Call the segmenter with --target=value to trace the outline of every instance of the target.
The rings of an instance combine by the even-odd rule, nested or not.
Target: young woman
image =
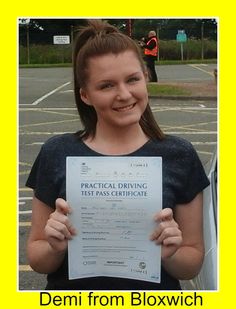
[[[65,134],[52,138],[44,144],[33,166],[26,185],[34,189],[32,224],[27,247],[29,263],[35,271],[48,274],[48,284],[46,289],[61,290],[100,290],[176,290],[180,289],[179,279],[188,279],[194,277],[200,270],[204,255],[204,248],[202,230],[202,190],[209,184],[200,161],[195,151],[189,142],[173,136],[165,136],[156,123],[150,109],[146,84],[146,73],[141,54],[133,40],[121,33],[114,27],[104,22],[93,20],[79,34],[75,44],[74,59],[74,86],[76,103],[81,120],[84,126],[83,130],[74,134]],[[150,238],[154,245],[162,245],[162,271],[160,284],[143,281],[120,278],[102,277],[68,280],[68,273],[67,250],[68,242],[76,233],[67,216],[70,211],[70,207],[66,201],[65,186],[65,164],[67,156],[110,156],[161,156],[163,161],[163,208],[156,216],[157,225]]]

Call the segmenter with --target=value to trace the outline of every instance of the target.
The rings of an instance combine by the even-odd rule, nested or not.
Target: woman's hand
[[[76,231],[73,227],[67,216],[71,211],[71,209],[66,201],[60,198],[59,197],[56,201],[56,207],[55,211],[51,214],[47,222],[44,230],[46,239],[54,251],[59,253],[63,253],[66,251],[68,244],[68,240],[72,239],[73,235],[75,235]]]
[[[150,237],[151,240],[158,244],[162,245],[162,251],[161,255],[163,260],[168,258],[175,254],[175,253],[181,245],[183,240],[182,237],[182,233],[173,217],[173,213],[172,209],[168,208],[164,208],[166,209],[161,210],[154,218],[157,223],[158,223],[157,227]]]

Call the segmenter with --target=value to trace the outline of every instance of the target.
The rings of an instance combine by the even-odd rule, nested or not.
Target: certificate
[[[73,225],[77,230],[77,235],[68,243],[69,275],[69,279],[104,276],[128,278],[156,282],[160,282],[161,247],[148,239],[156,226],[154,215],[162,209],[162,159],[158,157],[137,157],[119,156],[100,157],[67,157],[66,188],[67,200],[72,209],[70,219]]]

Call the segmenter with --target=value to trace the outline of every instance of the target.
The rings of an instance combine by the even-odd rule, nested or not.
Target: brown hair
[[[88,80],[88,62],[92,57],[112,53],[116,55],[130,49],[136,54],[142,69],[145,73],[145,66],[142,59],[142,55],[140,49],[132,39],[122,33],[115,27],[101,20],[90,20],[87,26],[81,29],[75,41],[73,60],[74,82],[74,90],[76,103],[82,124],[84,125],[84,130],[78,133],[81,138],[86,138],[89,136],[94,136],[96,131],[97,115],[95,110],[93,107],[86,104],[82,101],[80,94],[80,88],[85,87]],[[157,138],[162,140],[165,136],[157,124],[148,104],[140,120],[140,125],[147,136],[154,139]]]

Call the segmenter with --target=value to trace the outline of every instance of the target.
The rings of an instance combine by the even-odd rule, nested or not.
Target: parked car
[[[198,276],[191,280],[182,281],[181,284],[183,290],[217,290],[218,288],[217,264],[218,258],[217,251],[217,225],[218,218],[217,199],[217,185],[218,181],[217,176],[217,156],[215,152],[211,161],[207,164],[206,169],[207,174],[210,181],[210,185],[205,189],[203,194],[204,208],[204,230],[205,252],[205,256],[202,268]]]

